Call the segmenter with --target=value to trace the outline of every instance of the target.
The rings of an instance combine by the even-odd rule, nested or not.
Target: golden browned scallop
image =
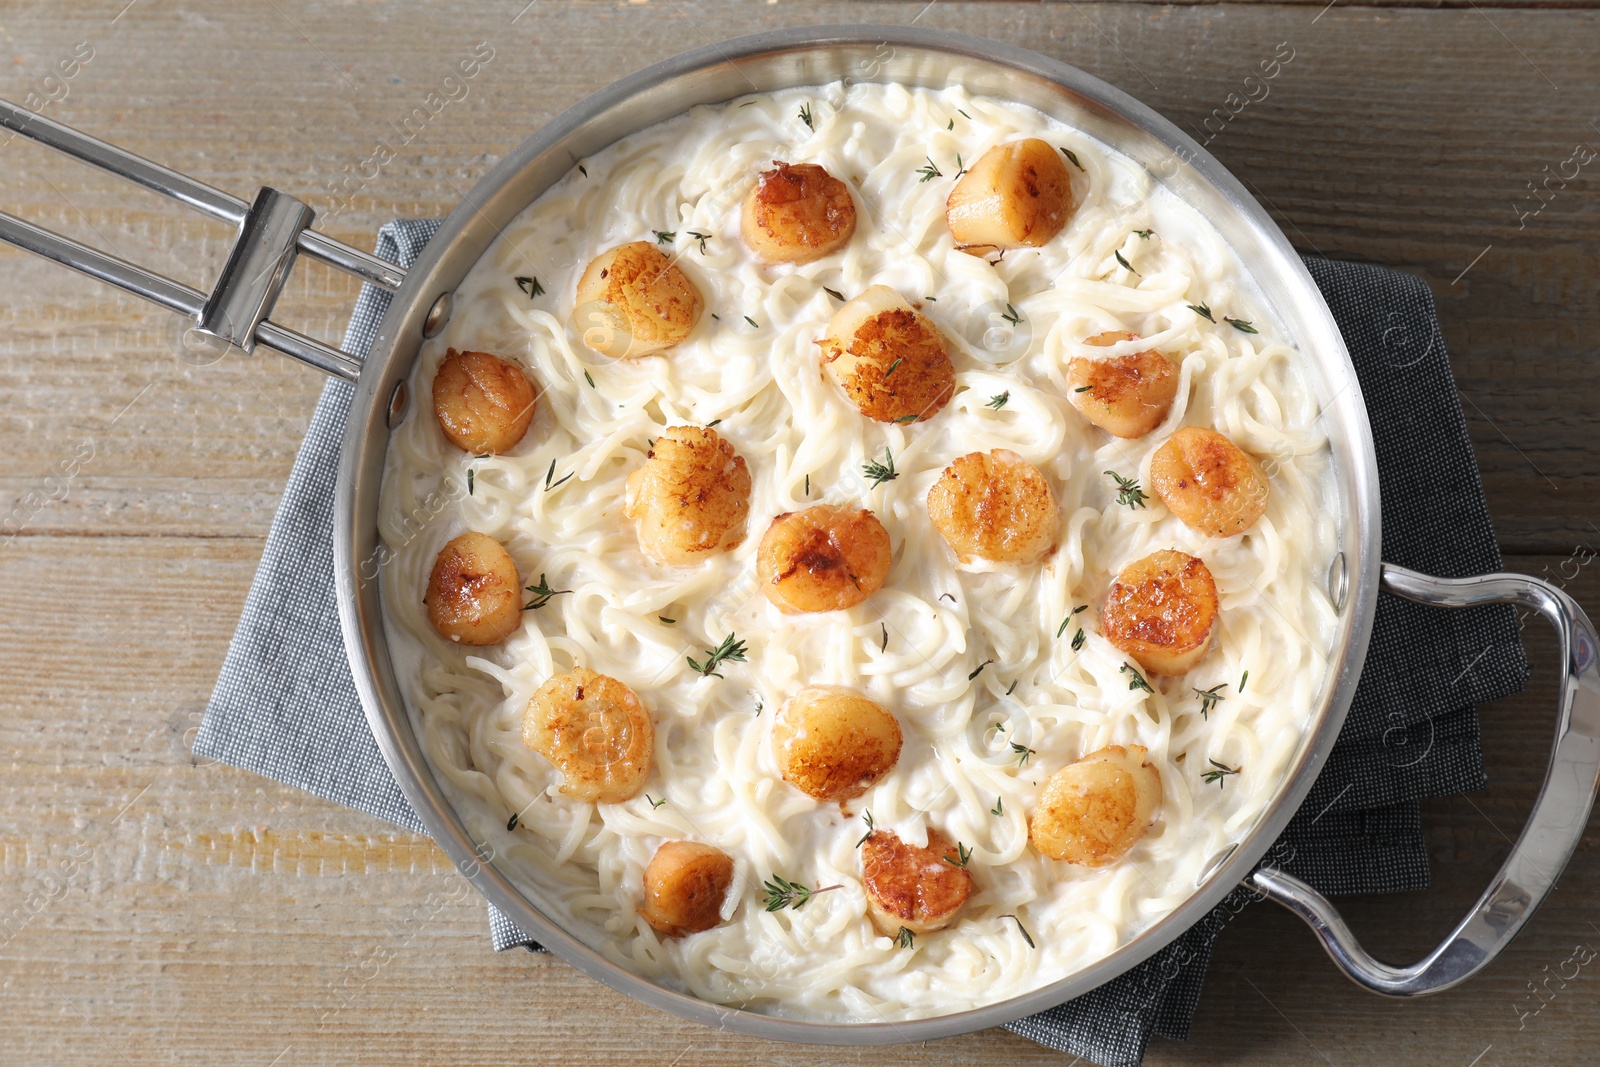
[[[931,932],[950,924],[972,892],[972,877],[960,863],[957,849],[941,832],[929,830],[927,847],[920,848],[907,844],[892,832],[875,831],[861,845],[863,879],[871,920],[878,931],[892,938],[902,926],[915,934]]]
[[[833,686],[810,686],[796,693],[782,708],[774,726],[773,743],[782,778],[819,801],[846,801],[860,796],[895,767],[902,744],[902,731],[895,717],[872,700],[850,689]]]
[[[537,389],[519,366],[486,352],[448,350],[436,373],[431,390],[434,412],[445,437],[458,447],[474,454],[494,454],[509,450],[523,438],[533,418],[538,397]]]
[[[1178,370],[1167,357],[1151,349],[1127,355],[1100,359],[1074,357],[1068,366],[1069,400],[1088,421],[1119,438],[1138,438],[1148,433],[1164,420],[1176,396],[1179,380]],[[1085,344],[1102,347],[1137,339],[1137,335],[1124,331],[1107,331],[1085,339]]]
[[[840,610],[860,604],[881,587],[891,565],[891,547],[888,532],[870,510],[817,504],[802,511],[777,515],[762,538],[757,555],[757,576],[768,599],[786,614]]]
[[[1139,745],[1115,746],[1104,747],[1057,771],[1049,778],[1029,819],[1029,837],[1035,848],[1047,857],[1087,867],[1101,867],[1119,860],[1145,835],[1155,819],[1161,800],[1160,774],[1145,758],[1147,750]]]
[[[517,567],[503,546],[493,538],[480,532],[466,532],[447,543],[437,556],[424,597],[429,619],[436,631],[452,641],[473,646],[493,645],[517,630],[521,623],[522,589]]]
[[[1068,170],[1059,152],[1042,139],[1028,138],[994,146],[984,153],[954,185],[947,199],[947,223],[957,245],[972,254],[983,255],[995,250],[1043,246],[1067,224],[1076,207]]]
[[[1149,674],[1170,676],[1184,673],[1207,653],[1219,609],[1218,589],[1204,561],[1176,550],[1159,550],[1124,567],[1111,587],[1102,611],[1102,632],[1111,643],[1137,661]]]
[[[643,786],[653,766],[654,734],[652,718],[637,696],[626,684],[583,667],[549,678],[533,695],[524,714],[522,736],[525,746],[547,757],[565,776],[560,792],[584,802],[615,803],[634,797]]]
[[[820,341],[824,370],[865,416],[880,422],[908,423],[927,420],[940,411],[954,395],[955,375],[946,339],[932,322],[911,307],[899,293],[885,285],[874,285],[838,309],[829,324],[827,335]]]
[[[721,913],[734,872],[733,861],[727,854],[712,846],[692,841],[675,840],[665,842],[658,848],[643,874],[644,902],[638,913],[662,936],[676,938],[710,929],[721,922]]]
[[[602,252],[588,265],[578,282],[573,322],[585,344],[599,353],[617,359],[634,358],[664,350],[684,340],[695,327],[703,309],[702,295],[683,270],[654,245],[639,240]]]
[[[1268,479],[1256,461],[1225,436],[1213,430],[1199,427],[1182,427],[1163,443],[1151,457],[1150,473],[1153,490],[1173,514],[1193,530],[1215,537],[1228,537],[1247,531],[1265,512],[1269,496]]]
[[[1058,511],[1051,487],[1041,471],[1014,452],[1002,449],[987,453],[976,452],[960,457],[947,467],[929,493],[927,505],[932,522],[963,563],[976,556],[996,563],[1031,563],[1040,560],[1055,546],[1058,530]]]
[[[656,438],[644,465],[626,479],[624,514],[636,522],[641,549],[658,562],[675,565],[689,564],[734,547],[744,540],[752,481],[745,461],[715,430],[675,425]]]
[[[772,169],[763,172],[742,205],[741,232],[744,240],[757,257],[769,263],[808,263],[842,248],[854,234],[857,211],[846,185],[817,164],[790,164],[776,160]]]

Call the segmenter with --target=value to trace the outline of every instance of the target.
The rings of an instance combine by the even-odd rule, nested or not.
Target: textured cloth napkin
[[[1426,887],[1428,870],[1418,798],[1479,789],[1485,783],[1475,704],[1519,691],[1528,672],[1513,611],[1506,605],[1444,612],[1382,595],[1354,703],[1324,771],[1267,860],[1330,894],[1393,892]],[[351,680],[340,634],[332,572],[334,485],[351,388],[333,380],[322,395],[289,479],[194,750],[421,832],[425,830],[389,773],[368,727]],[[1383,559],[1435,575],[1462,576],[1499,570],[1501,562],[1428,288],[1415,278],[1378,267],[1305,257],[1352,353],[1376,440],[1382,502]],[[1076,1000],[1011,1025],[1013,1030],[1043,1044],[1111,1067],[1138,1065],[1151,1035],[1184,1039],[1195,1011],[1214,939],[1252,895],[1241,889],[1149,961]],[[400,220],[382,228],[376,254],[408,266],[438,229],[438,220]],[[368,286],[357,305],[344,343],[347,350],[367,351],[390,296]],[[488,916],[495,949],[538,946],[491,906]]]

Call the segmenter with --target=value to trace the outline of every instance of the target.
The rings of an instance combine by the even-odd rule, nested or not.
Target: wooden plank
[[[1469,12],[1332,8],[1315,20],[1303,7],[965,4],[929,7],[920,24],[984,33],[1065,58],[1135,94],[1191,131],[1208,134],[1205,122],[1282,41],[1295,51],[1266,96],[1220,128],[1208,145],[1261,196],[1301,247],[1419,272],[1435,288],[1491,499],[1508,547],[1563,552],[1600,525],[1600,466],[1592,445],[1600,382],[1586,370],[1600,314],[1600,287],[1590,252],[1600,234],[1590,167],[1521,228],[1514,206],[1547,166],[1556,171],[1578,141],[1598,139],[1582,108],[1600,89],[1589,46],[1600,30],[1596,11]],[[542,5],[516,23],[499,10],[456,11],[407,3],[367,20],[338,5],[232,5],[199,21],[158,5],[138,6],[113,25],[114,4],[99,10],[33,4],[7,17],[17,51],[0,93],[23,98],[82,40],[96,51],[47,112],[245,196],[261,181],[306,195],[324,214],[338,205],[326,190],[479,39],[498,49],[464,99],[446,109],[329,223],[332,233],[364,246],[387,217],[441,213],[501,154],[557,111],[621,73],[714,37],[813,19],[909,21],[906,4],[728,7],[712,3]],[[32,520],[32,530],[247,534],[263,531],[321,382],[276,356],[192,368],[174,357],[177,326],[163,313],[10,251],[0,252],[0,355],[12,369],[0,383],[0,430],[12,446],[0,502],[33,492],[86,437],[96,442],[96,457],[63,499]],[[0,202],[21,213],[200,284],[219,267],[228,236],[219,227],[15,141],[0,179]],[[356,290],[348,279],[313,265],[298,271],[283,304],[290,322],[336,339]],[[109,421],[148,384],[151,390],[113,426]]]
[[[636,1007],[551,959],[489,952],[482,905],[431,842],[231,767],[199,764],[186,750],[261,545],[254,538],[58,537],[24,539],[0,554],[0,586],[9,592],[0,620],[0,751],[7,752],[0,823],[0,953],[8,978],[8,1036],[21,1062],[102,1063],[111,1043],[133,1063],[178,1050],[222,1063],[295,1062],[360,1055],[394,1063],[500,1063],[509,1047],[538,1050],[538,1062],[574,1065],[646,1057],[704,1064],[925,1063],[1062,1062],[1020,1038],[998,1031],[904,1049],[820,1051],[721,1035]],[[1336,1062],[1465,1063],[1492,1042],[1498,1064],[1549,1062],[1600,1038],[1595,991],[1579,978],[1518,1033],[1513,1006],[1580,941],[1600,947],[1588,904],[1600,890],[1600,840],[1590,834],[1554,896],[1502,960],[1457,993],[1401,1006],[1363,993],[1337,975],[1298,921],[1266,905],[1244,911],[1223,935],[1191,1043],[1154,1045],[1149,1063],[1279,1063],[1327,1052]],[[1386,959],[1419,956],[1470,904],[1504,856],[1536,790],[1551,729],[1550,639],[1532,626],[1537,684],[1483,714],[1492,783],[1485,793],[1427,804],[1436,885],[1425,893],[1350,899],[1343,905],[1357,931]],[[1564,576],[1584,603],[1600,604],[1600,568],[1559,557],[1517,557],[1513,567]]]

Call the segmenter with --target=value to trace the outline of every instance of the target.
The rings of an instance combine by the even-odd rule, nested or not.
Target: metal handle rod
[[[122,259],[41,228],[5,212],[0,212],[0,239],[191,318],[197,318],[208,300],[204,293]],[[361,362],[343,351],[267,320],[257,328],[257,339],[263,344],[312,365],[332,375],[354,383],[361,371]]]
[[[1527,821],[1507,860],[1472,909],[1433,952],[1412,966],[1395,966],[1378,961],[1361,946],[1332,903],[1304,882],[1273,868],[1260,868],[1244,882],[1299,915],[1313,930],[1336,965],[1351,979],[1373,992],[1398,997],[1425,995],[1448,989],[1483,969],[1508,945],[1551,890],[1582,838],[1600,782],[1600,637],[1582,609],[1562,590],[1536,578],[1512,574],[1495,574],[1463,579],[1439,579],[1385,563],[1381,573],[1383,588],[1411,600],[1440,607],[1465,607],[1509,602],[1536,610],[1556,629],[1560,642],[1561,674],[1555,738],[1544,782]]]
[[[235,227],[242,224],[250,207],[249,202],[8,101],[0,100],[0,126],[155,192],[165,195]],[[394,292],[404,282],[404,269],[315,231],[303,230],[298,239],[299,250],[316,259]]]

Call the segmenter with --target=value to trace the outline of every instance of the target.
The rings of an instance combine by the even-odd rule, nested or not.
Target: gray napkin
[[[1528,671],[1511,608],[1434,611],[1386,595],[1380,597],[1372,640],[1352,709],[1325,770],[1268,858],[1327,893],[1392,892],[1424,888],[1429,880],[1418,798],[1479,789],[1485,783],[1475,704],[1517,692]],[[332,571],[333,494],[351,387],[335,380],[326,386],[290,477],[194,750],[420,832],[424,829],[391,776],[371,735],[349,676],[335,604]],[[1502,566],[1429,291],[1419,279],[1378,267],[1305,257],[1351,349],[1373,426],[1382,494],[1385,560],[1434,574],[1455,576],[1496,571]],[[1151,1035],[1184,1039],[1195,1011],[1213,941],[1250,895],[1240,890],[1152,959],[1076,1000],[1011,1025],[1013,1030],[1050,1047],[1111,1067],[1136,1067]],[[438,220],[399,220],[380,231],[377,255],[408,266],[438,229]],[[343,344],[362,353],[370,346],[390,295],[367,286],[358,303]],[[539,946],[491,906],[488,921],[495,949]]]

